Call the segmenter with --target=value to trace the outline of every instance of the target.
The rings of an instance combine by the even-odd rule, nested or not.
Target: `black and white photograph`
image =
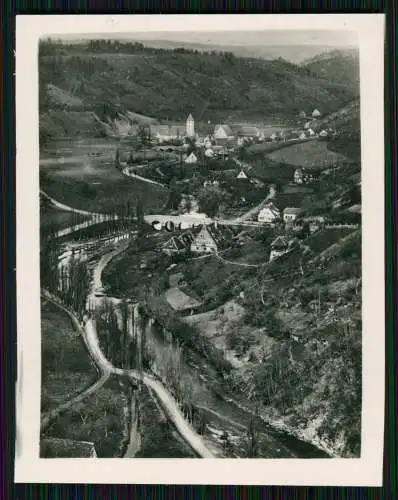
[[[25,340],[29,332],[17,336],[24,374],[22,392],[32,404],[30,428],[21,437],[36,432],[29,454],[44,469],[60,461],[64,470],[77,459],[88,459],[91,471],[106,458],[108,464],[150,464],[149,459],[165,459],[171,484],[177,471],[172,459],[239,459],[251,459],[246,468],[257,468],[261,484],[268,462],[288,468],[294,463],[326,469],[336,463],[342,472],[374,450],[381,472],[383,409],[383,366],[384,318],[371,319],[363,288],[367,285],[367,300],[383,305],[384,277],[373,282],[372,273],[384,273],[380,242],[383,201],[383,155],[364,162],[364,150],[383,153],[383,97],[375,97],[380,115],[373,118],[363,104],[365,90],[359,29],[342,22],[325,26],[325,16],[310,16],[284,23],[222,25],[222,16],[167,16],[147,30],[135,19],[131,30],[127,19],[79,32],[72,18],[37,35],[34,65],[37,85],[32,117],[34,154],[25,153],[21,172],[31,169],[17,195],[30,191],[30,204],[24,204],[24,223],[34,240],[32,256],[22,265],[32,273],[33,285],[24,284],[24,297],[31,295],[32,324],[38,327],[33,354]],[[376,392],[375,408],[365,409],[364,379],[370,373],[370,389]],[[383,34],[379,18],[374,24],[374,46],[382,60]],[[71,466],[84,480],[84,461]],[[28,238],[18,242],[24,254],[30,252]],[[383,86],[382,63],[378,63],[378,81]],[[367,223],[377,230],[364,238]],[[37,380],[30,391],[28,370]],[[364,443],[368,425],[371,445]],[[234,475],[247,462],[239,460]],[[207,17],[220,19],[207,23],[199,19]],[[20,94],[21,113],[26,98]],[[21,420],[27,419],[27,402]]]

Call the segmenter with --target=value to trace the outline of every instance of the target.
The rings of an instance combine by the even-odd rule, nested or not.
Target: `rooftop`
[[[192,297],[186,294],[181,290],[177,287],[172,287],[165,292],[165,297],[167,301],[174,310],[181,311],[195,307],[201,306],[201,303]]]
[[[286,207],[283,213],[286,214],[296,214],[296,215],[300,213],[301,211],[301,209],[296,207]]]

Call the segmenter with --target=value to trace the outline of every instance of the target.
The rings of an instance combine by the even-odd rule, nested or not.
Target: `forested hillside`
[[[228,52],[220,53],[200,53],[195,50],[180,49],[166,50],[145,47],[141,44],[122,43],[109,40],[100,40],[70,45],[42,40],[39,51],[40,112],[42,136],[68,136],[72,135],[95,136],[107,134],[103,123],[129,111],[152,117],[159,120],[183,120],[190,111],[197,120],[223,121],[240,119],[259,120],[270,123],[274,120],[290,120],[302,109],[321,108],[324,113],[333,112],[350,102],[355,95],[350,82],[336,85],[327,78],[319,77],[306,68],[292,64],[282,59],[270,60],[239,58]]]
[[[337,50],[326,52],[306,60],[302,62],[302,66],[313,74],[339,84],[343,84],[351,86],[352,91],[357,95],[359,95],[359,52],[355,49],[349,50]]]

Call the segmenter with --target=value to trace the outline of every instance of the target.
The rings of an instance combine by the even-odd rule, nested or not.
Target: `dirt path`
[[[134,397],[132,398],[131,405],[131,424],[130,431],[129,444],[124,455],[124,458],[134,458],[137,452],[139,451],[141,442],[140,435],[138,431],[138,419],[136,406]]]
[[[261,266],[263,264],[251,264],[243,263],[232,261],[227,260],[220,256],[219,253],[215,253],[214,255],[221,261],[225,263],[242,267],[250,267],[257,268]]]
[[[41,428],[42,430],[46,428],[54,418],[56,418],[59,414],[75,405],[94,393],[106,383],[110,376],[111,372],[102,365],[102,366],[97,365],[100,375],[96,382],[85,390],[68,401],[61,404],[52,410],[45,414],[41,421]],[[84,330],[76,317],[67,309],[60,304],[49,295],[45,293],[44,295],[47,300],[67,314],[71,319],[76,329],[77,329],[84,339]]]
[[[92,358],[100,369],[105,373],[113,373],[117,375],[127,375],[136,381],[141,381],[148,387],[152,389],[168,418],[175,426],[179,433],[187,442],[197,454],[203,458],[212,458],[213,455],[204,444],[202,439],[185,419],[182,414],[177,403],[174,398],[160,382],[150,375],[146,373],[140,373],[135,370],[128,370],[117,368],[107,359],[103,353],[99,344],[96,327],[94,320],[90,318],[86,322],[84,330],[84,337]],[[115,251],[102,257],[96,267],[94,274],[94,283],[100,287],[102,286],[101,277],[102,271],[114,256],[125,248],[122,246]]]
[[[136,174],[131,173],[129,169],[129,167],[124,167],[122,171],[123,174],[129,177],[137,179],[147,183],[153,184],[161,187],[165,189],[169,189],[167,185],[158,182]]]

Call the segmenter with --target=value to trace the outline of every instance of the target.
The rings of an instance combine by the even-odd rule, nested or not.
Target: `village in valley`
[[[277,187],[284,192],[308,194],[312,192],[309,186],[319,182],[324,167],[319,165],[289,169],[292,174],[288,179],[283,165],[267,179],[270,183],[264,192],[264,180],[259,179],[249,163],[242,161],[245,151],[258,144],[264,152],[276,150],[307,141],[337,137],[338,131],[331,128],[322,128],[319,123],[322,114],[316,108],[308,116],[303,110],[298,115],[296,129],[282,129],[281,127],[227,124],[217,124],[213,127],[209,122],[205,129],[213,131],[205,135],[197,132],[192,114],[187,117],[186,125],[162,125],[132,126],[123,132],[127,135],[136,134],[142,140],[143,148],[135,158],[132,152],[126,162],[119,161],[121,167],[127,175],[136,175],[144,179],[140,172],[145,172],[146,180],[156,182],[167,176],[159,169],[159,159],[165,164],[163,169],[173,170],[177,167],[184,177],[177,180],[176,185],[181,185],[183,190],[189,179],[200,189],[214,186],[231,190],[239,196],[232,201],[235,217],[221,218],[211,212],[212,223],[201,224],[201,216],[206,214],[198,214],[198,202],[192,194],[181,198],[180,204],[171,211],[171,215],[186,214],[198,217],[198,224],[193,217],[192,228],[182,232],[184,217],[175,225],[182,233],[173,235],[162,247],[162,251],[169,255],[215,253],[226,246],[225,227],[264,227],[277,228],[278,233],[282,230],[286,233],[278,236],[270,244],[270,260],[288,251],[294,243],[294,234],[307,229],[310,234],[320,229],[336,227],[336,221],[328,221],[325,215],[310,215],[298,206],[286,206],[285,202],[278,202]],[[244,195],[255,190],[267,194],[257,205]],[[346,221],[340,220],[337,226],[358,227],[359,217]]]
[[[94,40],[67,45],[59,42],[42,42],[40,96],[40,174],[42,330],[42,456],[81,456],[84,446],[91,457],[294,457],[357,456],[360,448],[361,250],[361,172],[359,126],[359,100],[356,85],[339,80],[334,83],[316,73],[322,64],[355,66],[357,59],[339,52],[309,60],[308,67],[278,59],[267,61],[185,49],[165,50],[118,42]],[[183,66],[192,64],[190,78],[199,79],[209,65],[218,63],[231,72],[230,82],[223,81],[225,94],[235,86],[239,97],[243,68],[261,82],[251,91],[251,110],[226,105],[216,84],[211,84],[212,95],[191,97],[181,75],[170,103],[161,96],[154,106],[159,67],[169,79]],[[276,83],[283,77],[287,87],[293,78],[304,94],[282,107],[268,100],[271,111],[256,111],[255,100],[274,73]],[[58,69],[60,57],[82,78],[66,89]],[[117,90],[104,84],[111,72],[119,72]],[[61,344],[63,354],[59,365],[51,360]],[[283,87],[271,81],[275,101]]]

